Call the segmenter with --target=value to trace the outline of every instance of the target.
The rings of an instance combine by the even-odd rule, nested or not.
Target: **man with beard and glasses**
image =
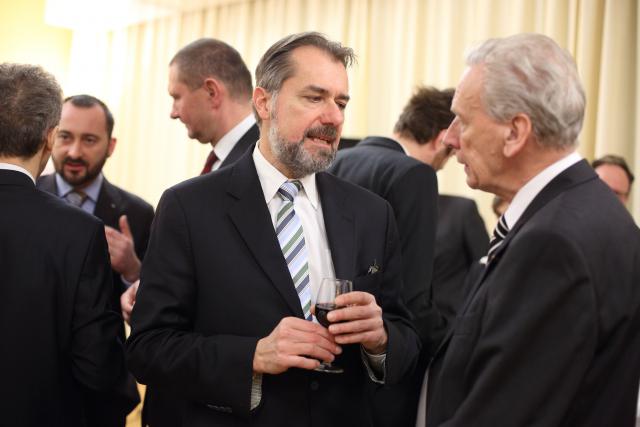
[[[261,136],[259,143],[233,165],[182,183],[165,191],[160,201],[141,276],[141,283],[131,319],[132,333],[126,346],[131,370],[143,384],[170,388],[186,400],[182,415],[183,425],[288,426],[372,426],[371,413],[363,393],[371,382],[393,384],[410,374],[417,360],[419,342],[400,297],[402,283],[398,235],[391,207],[376,195],[324,172],[335,156],[349,96],[346,67],[354,61],[353,51],[317,33],[300,33],[278,40],[262,57],[256,71],[257,84],[252,97]],[[329,313],[330,328],[322,327],[313,317],[316,292],[323,278],[351,279],[354,291],[335,298],[338,309]],[[315,371],[322,361],[333,362],[345,370],[338,374]]]
[[[120,314],[120,297],[130,284],[139,279],[141,260],[144,256],[154,214],[152,206],[136,196],[108,182],[102,173],[102,168],[115,149],[116,139],[112,137],[114,122],[112,114],[104,103],[95,97],[87,95],[77,95],[65,99],[58,129],[55,136],[52,159],[57,173],[40,177],[37,182],[38,188],[54,194],[102,220],[105,225],[105,231],[113,273],[113,292],[110,301],[113,310]],[[126,416],[140,402],[134,379],[130,374],[126,382],[121,384],[118,393],[98,395],[91,399],[89,418],[95,417],[89,425],[120,427],[125,425]],[[121,336],[124,341],[124,323],[121,328]]]

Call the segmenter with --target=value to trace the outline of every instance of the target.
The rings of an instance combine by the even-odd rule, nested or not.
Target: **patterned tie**
[[[66,201],[72,205],[77,207],[81,207],[87,197],[86,193],[80,190],[76,190],[68,193],[65,197]]]
[[[209,154],[207,158],[204,166],[200,174],[201,175],[207,174],[207,173],[211,172],[213,164],[218,160],[218,159],[214,151],[212,150]]]
[[[489,244],[489,248],[487,256],[488,260],[492,259],[496,251],[503,241],[509,231],[504,215],[501,215],[497,224],[494,230],[493,235],[491,239]]]
[[[278,194],[283,201],[276,218],[276,234],[290,273],[294,283],[295,288],[298,294],[305,319],[312,320],[310,309],[311,305],[311,291],[309,277],[308,257],[302,225],[301,221],[294,209],[294,199],[298,193],[302,186],[300,182],[298,180],[285,182],[278,190]]]

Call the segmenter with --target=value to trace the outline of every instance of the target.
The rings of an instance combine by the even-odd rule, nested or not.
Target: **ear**
[[[115,138],[111,138],[108,144],[107,158],[108,156],[109,158],[112,154],[115,148],[117,141],[118,140],[114,137]]]
[[[51,152],[55,142],[55,138],[58,130],[58,126],[55,126],[48,131],[47,134],[44,147],[45,153],[49,153]]]
[[[508,158],[514,157],[524,149],[532,133],[532,124],[530,119],[526,114],[520,113],[511,119],[511,121],[505,126],[505,138],[503,150],[504,156]]]
[[[216,79],[210,77],[205,79],[203,86],[208,95],[211,107],[217,108],[221,105],[223,96],[223,94],[225,91],[224,85]]]
[[[253,103],[256,110],[260,118],[264,121],[270,119],[270,111],[272,106],[270,101],[271,99],[271,94],[264,89],[260,87],[255,87],[253,94]]]
[[[444,148],[444,138],[446,134],[448,129],[446,128],[444,129],[443,129],[437,134],[433,140],[434,149],[437,150],[441,148]]]

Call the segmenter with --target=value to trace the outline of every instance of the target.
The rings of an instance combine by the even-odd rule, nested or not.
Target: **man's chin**
[[[79,186],[87,182],[87,178],[86,174],[78,175],[73,175],[65,173],[62,174],[62,175],[65,181],[69,184],[75,187]]]

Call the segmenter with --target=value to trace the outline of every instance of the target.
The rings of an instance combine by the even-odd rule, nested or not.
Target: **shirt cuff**
[[[120,277],[121,281],[125,284],[126,288],[129,288],[134,282],[135,284],[135,280],[132,282],[127,281],[124,276],[124,275],[121,274]],[[138,280],[137,278],[136,280]]]
[[[376,355],[368,353],[365,348],[361,345],[361,356],[367,370],[370,379],[374,382],[378,384],[384,384],[386,376],[386,352],[381,354]]]
[[[262,374],[258,373],[254,373],[252,377],[251,394],[250,399],[250,410],[253,410],[259,406],[261,399]]]

